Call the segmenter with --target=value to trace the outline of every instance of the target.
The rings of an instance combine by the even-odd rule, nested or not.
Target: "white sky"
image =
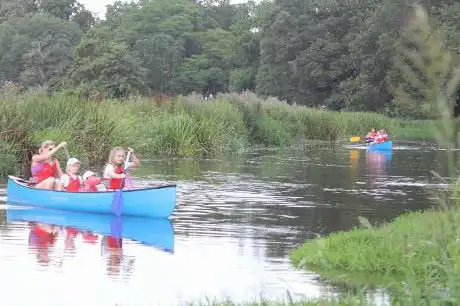
[[[100,17],[103,17],[105,13],[106,5],[111,4],[115,2],[115,0],[80,0],[78,1],[86,7],[86,8],[95,13]]]

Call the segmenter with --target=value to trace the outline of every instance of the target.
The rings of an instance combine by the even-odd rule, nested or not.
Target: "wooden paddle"
[[[120,188],[115,191],[112,203],[112,211],[117,217],[121,216],[121,212],[124,204],[122,190],[124,183],[124,179],[121,180]],[[128,152],[124,165],[125,175],[129,164],[129,160],[130,158],[131,152]]]

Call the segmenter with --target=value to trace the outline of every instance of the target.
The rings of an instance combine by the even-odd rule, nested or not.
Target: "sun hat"
[[[76,158],[71,158],[67,161],[67,165],[72,165],[76,163],[82,163]]]
[[[86,181],[90,176],[97,175],[92,171],[86,171],[83,175],[83,177],[82,175],[84,181]]]

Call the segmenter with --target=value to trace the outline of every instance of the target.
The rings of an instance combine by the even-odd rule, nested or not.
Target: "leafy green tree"
[[[0,81],[11,81],[20,82],[27,86],[48,86],[52,83],[54,79],[63,75],[72,62],[72,50],[79,40],[81,35],[80,29],[75,23],[46,15],[36,14],[30,17],[19,17],[11,19],[0,25]]]
[[[90,30],[77,46],[75,52],[75,61],[69,75],[70,83],[75,86],[79,86],[88,92],[97,91],[106,93],[108,96],[120,98],[129,96],[131,94],[142,94],[146,92],[146,86],[145,81],[147,72],[137,54],[129,50],[128,46],[124,43],[119,41],[114,41],[111,32],[106,27],[97,27]]]

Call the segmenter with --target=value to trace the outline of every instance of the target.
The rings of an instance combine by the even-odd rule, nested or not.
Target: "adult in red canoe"
[[[59,178],[64,174],[60,166],[58,159],[53,156],[58,150],[67,146],[67,142],[61,142],[57,147],[54,141],[46,140],[41,145],[38,154],[32,156],[31,170],[32,176],[30,180],[30,185],[38,189],[62,190],[63,188]]]

